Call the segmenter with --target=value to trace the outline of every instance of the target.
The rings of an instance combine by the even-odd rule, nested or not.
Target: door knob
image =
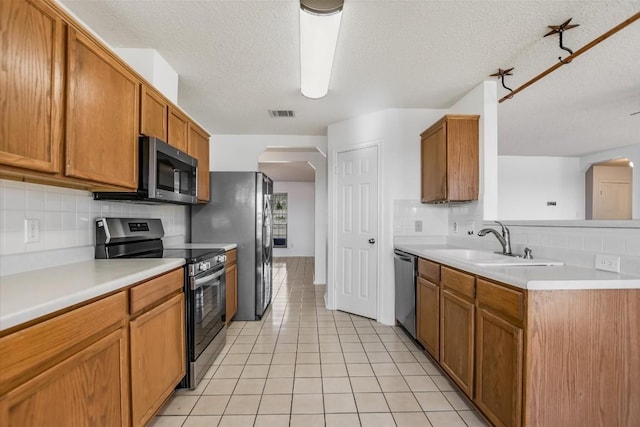
[[[375,240],[374,238],[370,238],[368,241],[368,243],[373,244],[375,244]]]

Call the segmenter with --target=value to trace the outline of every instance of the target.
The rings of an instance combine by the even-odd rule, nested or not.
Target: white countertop
[[[237,243],[182,243],[180,244],[173,244],[165,245],[166,249],[218,249],[223,249],[227,251],[237,248]]]
[[[111,292],[158,275],[184,265],[185,259],[131,259],[93,260],[0,277],[0,331]]]
[[[395,243],[395,248],[406,252],[463,270],[484,277],[525,289],[534,290],[568,290],[591,289],[640,289],[640,277],[624,275],[597,270],[593,268],[587,268],[567,265],[561,266],[538,266],[480,267],[456,257],[449,257],[437,251],[441,249],[458,249],[458,247],[444,244],[439,245],[400,244]]]

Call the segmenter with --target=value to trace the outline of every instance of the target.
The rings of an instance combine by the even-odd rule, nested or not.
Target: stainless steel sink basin
[[[526,259],[520,257],[508,256],[488,251],[484,251],[471,249],[440,249],[433,251],[443,256],[459,259],[477,266],[494,266],[498,267],[521,266],[557,266],[564,265],[563,261],[558,261],[540,258]]]

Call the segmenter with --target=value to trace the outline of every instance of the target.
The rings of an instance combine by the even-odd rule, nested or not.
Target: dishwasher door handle
[[[410,256],[409,256],[396,252],[394,253],[395,257],[403,261],[409,262],[413,262],[413,258]]]

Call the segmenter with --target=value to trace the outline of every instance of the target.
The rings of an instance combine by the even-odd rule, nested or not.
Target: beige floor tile
[[[366,342],[362,344],[362,346],[367,353],[372,352],[382,352],[387,353],[387,351],[384,345],[380,342]]]
[[[188,415],[192,410],[196,404],[200,396],[180,396],[174,395],[164,406],[159,412],[159,415]]]
[[[322,343],[340,343],[339,337],[338,337],[337,333],[334,335],[320,335],[319,338],[319,342]]]
[[[426,416],[423,412],[405,412],[403,413],[392,413],[393,416],[396,423],[397,427],[430,427],[431,425]]]
[[[266,394],[291,394],[293,391],[293,378],[268,378],[265,385],[263,393]]]
[[[292,404],[292,414],[324,414],[323,401],[323,394],[294,394]]]
[[[370,364],[366,363],[360,364],[347,363],[346,366],[350,377],[355,377],[374,376],[374,373],[372,369]]]
[[[351,414],[325,414],[326,427],[359,427],[361,426],[358,414],[355,413]]]
[[[355,401],[352,393],[344,394],[330,394],[324,393],[324,412],[328,414],[331,413],[356,413],[356,408]]]
[[[459,415],[454,411],[448,411],[444,412],[426,412],[426,415],[433,427],[467,427],[465,423]]]
[[[277,340],[277,344],[297,344],[298,340],[298,336],[295,334],[290,335],[286,335],[280,334]]]
[[[232,395],[228,403],[224,414],[237,415],[254,415],[257,413],[259,404],[260,403],[261,395]]]
[[[232,354],[246,354],[250,353],[254,345],[252,344],[233,344],[229,350],[229,355]]]
[[[273,354],[269,353],[253,353],[249,355],[249,356],[246,363],[249,365],[267,365],[271,364],[271,359],[272,361]]]
[[[268,373],[268,378],[283,378],[294,377],[295,369],[295,364],[285,365],[274,365],[272,364]]]
[[[255,420],[256,416],[254,415],[224,415],[221,419],[217,427],[243,427],[252,426]]]
[[[255,421],[254,427],[289,427],[290,417],[289,415],[264,415],[258,414]]]
[[[281,344],[279,343],[275,345],[274,353],[295,353],[297,350],[297,344],[293,343],[289,344],[290,343],[285,343]]]
[[[384,397],[384,393],[354,393],[358,411],[359,413],[368,412],[389,412],[389,408]]]
[[[258,414],[283,414],[287,415],[291,413],[292,398],[292,394],[286,394],[280,395],[274,394],[272,395],[263,395],[259,407]]]
[[[411,352],[407,351],[390,351],[389,353],[394,362],[399,363],[412,363],[416,362],[416,360],[414,356]]]
[[[315,351],[317,352],[312,352],[298,353],[296,359],[296,363],[299,364],[319,364],[320,362],[319,352]]]
[[[344,363],[344,357],[342,353],[340,352],[323,352],[321,351],[320,355],[321,363],[323,364]]]
[[[421,408],[411,392],[402,392],[400,393],[384,393],[387,403],[389,407],[392,412],[421,412]]]
[[[267,378],[268,373],[269,371],[270,365],[246,365],[243,370],[240,378]]]
[[[191,412],[191,415],[222,415],[229,401],[230,397],[229,395],[221,395],[217,396],[203,396],[199,399],[197,403]]]
[[[348,375],[345,363],[336,363],[334,364],[322,364],[322,377],[347,377]]]
[[[358,352],[356,353],[344,353],[343,355],[346,363],[369,363],[366,353],[362,352]]]
[[[372,368],[376,376],[380,377],[383,376],[400,376],[400,372],[394,363],[379,363],[375,364],[371,364],[371,368]]]
[[[322,378],[295,378],[294,385],[293,394],[305,394],[322,393]]]
[[[319,340],[317,335],[299,335],[298,340],[298,344],[318,344]]]
[[[351,334],[348,334],[340,333],[339,338],[341,343],[360,343],[360,338],[355,333]],[[338,331],[346,329],[344,328],[337,328],[340,330]]]
[[[254,344],[257,340],[257,336],[239,336],[235,339],[234,344]]]
[[[237,379],[215,379],[215,378],[210,381],[205,389],[202,394],[205,395],[228,395],[232,394],[238,381]]]
[[[351,387],[352,385],[353,392],[380,392],[381,390],[376,377],[350,377]]]
[[[218,425],[221,419],[221,416],[189,416],[181,427],[214,427]]]
[[[464,420],[468,427],[489,427],[490,425],[482,416],[475,411],[469,410],[465,410],[461,411],[458,411],[458,415]]]
[[[466,410],[472,410],[473,406],[462,393],[458,392],[443,392],[443,394],[455,410],[461,411]]]
[[[434,382],[440,391],[456,391],[456,387],[453,382],[446,378],[448,377],[435,375],[436,376],[431,376],[431,378]]]
[[[417,351],[412,351],[412,353],[418,362],[431,362],[431,361],[428,356],[427,356],[423,350],[419,350]]]
[[[251,353],[259,353],[270,354],[274,353],[276,345],[277,344],[260,344],[256,343],[253,347]]]
[[[320,364],[297,364],[295,370],[295,377],[321,377],[321,371]]]
[[[291,415],[290,427],[325,427],[324,419],[324,415],[320,414],[312,415],[299,415],[293,414],[295,415]]]
[[[332,377],[328,378],[323,378],[323,393],[351,393],[352,391],[351,385],[348,377]]]
[[[453,408],[445,397],[441,392],[418,392],[414,394],[420,405],[425,412],[430,411],[452,411]]]
[[[421,375],[425,375],[426,373],[422,366],[418,363],[406,362],[399,362],[401,363],[396,363],[396,365],[401,374],[405,376]]]
[[[361,413],[359,414],[362,427],[394,427],[396,426],[391,413]]]
[[[342,346],[342,351],[345,353],[357,353],[364,352],[364,349],[361,343],[357,342],[344,342],[340,345]]]
[[[221,365],[211,365],[207,370],[207,371],[203,377],[203,379],[211,379],[218,370],[219,370],[220,366]]]
[[[331,343],[321,342],[319,347],[321,352],[330,353],[338,353],[342,351],[342,346],[338,343]]]
[[[406,392],[410,391],[409,387],[405,381],[402,376],[378,376],[378,382],[382,391],[385,392]]]
[[[258,379],[240,378],[232,394],[241,395],[249,395],[262,394],[266,380],[267,379]]]
[[[438,391],[437,386],[429,376],[422,375],[420,376],[407,376],[403,378],[408,384],[411,391],[415,392],[434,391]]]
[[[444,372],[436,365],[432,363],[428,363],[421,362],[421,366],[424,368],[428,375],[432,376],[436,375],[440,376],[444,375]]]
[[[367,354],[366,355],[370,363],[389,363],[393,362],[388,352],[384,351],[386,352],[367,352]]]
[[[184,388],[175,390],[175,396],[198,396],[203,394],[207,387],[210,381],[209,379],[203,378],[198,384],[196,388],[192,390],[188,388]]]
[[[291,352],[293,353],[275,353],[273,356],[271,363],[273,365],[278,365],[285,364],[283,365],[291,364],[295,364],[296,356],[296,352]]]
[[[186,416],[157,416],[149,423],[148,427],[181,427],[187,418]],[[213,424],[214,426],[217,424]]]
[[[213,376],[214,379],[227,378],[235,378],[235,379],[239,378],[245,366],[227,365],[229,366],[222,366],[217,370]]]

